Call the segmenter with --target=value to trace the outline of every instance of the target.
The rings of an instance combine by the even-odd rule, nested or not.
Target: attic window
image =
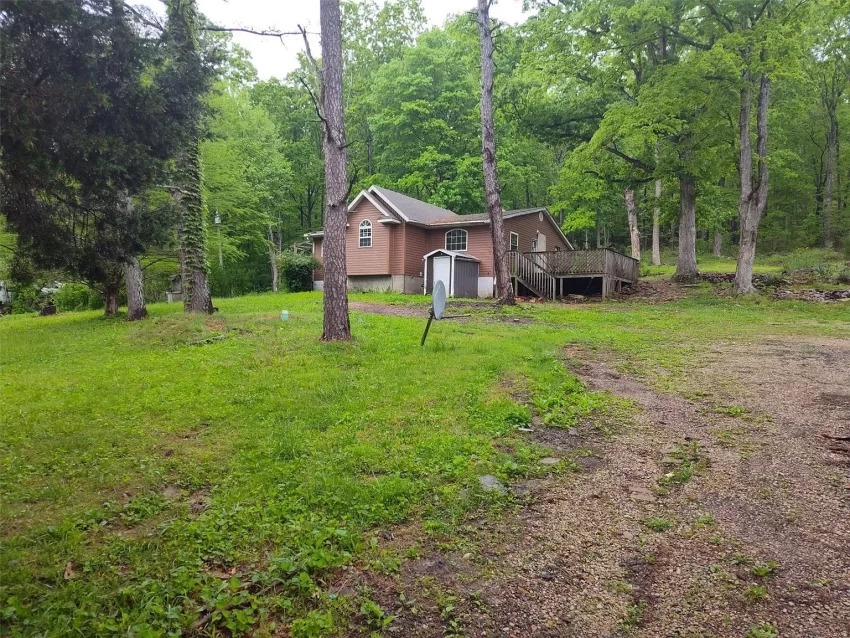
[[[372,223],[368,220],[363,220],[359,226],[359,247],[372,247]]]
[[[446,250],[456,251],[460,251],[462,252],[467,250],[467,244],[468,234],[466,230],[462,229],[454,229],[446,232],[445,247]]]

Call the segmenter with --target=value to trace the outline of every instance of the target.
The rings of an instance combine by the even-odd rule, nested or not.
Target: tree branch
[[[717,19],[726,29],[730,33],[734,32],[734,26],[732,22],[729,18],[722,14],[710,3],[705,3],[705,6],[709,13]]]
[[[603,145],[604,148],[616,156],[622,159],[629,164],[645,172],[649,173],[653,172],[653,168],[639,159],[628,156],[612,145]]]
[[[214,25],[209,25],[201,28],[202,31],[223,32],[241,32],[259,36],[272,37],[280,38],[284,36],[297,35],[308,33],[299,27],[299,31],[284,31],[258,30],[242,27],[225,27]],[[315,33],[309,32],[312,34],[319,35]]]

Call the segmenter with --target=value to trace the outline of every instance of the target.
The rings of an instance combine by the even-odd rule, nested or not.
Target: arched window
[[[446,250],[459,251],[467,251],[467,242],[468,234],[466,230],[462,229],[454,229],[446,232],[445,247]]]
[[[359,247],[372,247],[372,223],[368,220],[363,220],[359,226]]]

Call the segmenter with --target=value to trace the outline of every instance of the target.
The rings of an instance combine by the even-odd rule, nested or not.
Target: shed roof
[[[426,259],[436,254],[444,254],[456,258],[464,260],[472,261],[481,263],[479,259],[468,253],[459,251],[455,251],[443,249],[437,249],[424,255],[422,259]]]

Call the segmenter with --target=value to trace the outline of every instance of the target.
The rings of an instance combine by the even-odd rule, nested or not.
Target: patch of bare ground
[[[774,623],[783,638],[845,638],[850,636],[850,457],[829,450],[831,438],[847,435],[850,424],[847,403],[850,385],[850,343],[836,340],[717,345],[706,353],[705,366],[689,375],[682,393],[700,397],[695,400],[664,394],[613,369],[595,353],[569,349],[566,358],[591,389],[604,390],[632,400],[640,409],[631,425],[612,438],[601,437],[592,426],[570,431],[546,429],[538,420],[529,436],[537,436],[562,457],[586,450],[594,462],[574,473],[513,486],[527,504],[500,523],[473,522],[464,541],[472,550],[446,552],[427,546],[421,559],[404,563],[397,578],[383,577],[373,596],[395,619],[388,633],[403,636],[543,636],[547,637],[680,636],[744,637],[758,623]]]
[[[640,280],[630,286],[625,286],[620,292],[615,294],[613,298],[625,298],[639,300],[645,303],[664,303],[681,299],[687,296],[688,286],[673,281],[668,278],[663,279],[647,280]]]

